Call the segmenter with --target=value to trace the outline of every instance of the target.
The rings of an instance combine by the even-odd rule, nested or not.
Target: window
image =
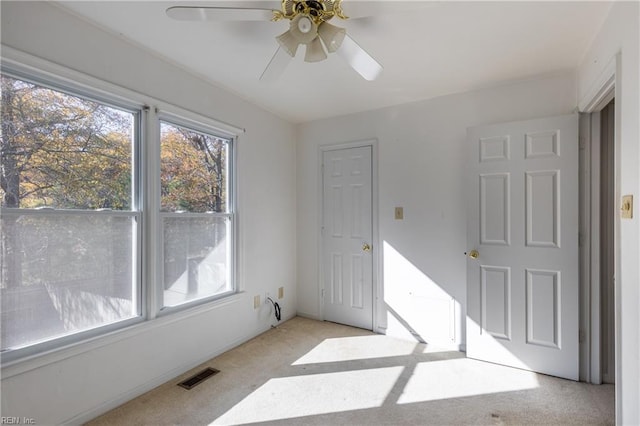
[[[233,136],[216,130],[206,118],[182,118],[124,100],[103,90],[93,90],[77,84],[3,65],[1,77],[0,248],[0,347],[4,363],[149,319],[217,299],[234,293],[235,216],[233,197]],[[156,125],[160,133],[140,131]],[[148,282],[142,277],[162,277]]]
[[[161,212],[163,232],[163,282],[162,307],[171,307],[195,300],[222,295],[233,291],[232,276],[232,218],[229,179],[230,140],[218,136],[166,121],[161,121]]]
[[[0,195],[1,199],[1,295],[2,351],[13,350],[138,317],[141,311],[137,237],[140,214],[136,209],[135,150],[139,125],[138,112],[62,92],[6,75],[1,75],[2,115]]]

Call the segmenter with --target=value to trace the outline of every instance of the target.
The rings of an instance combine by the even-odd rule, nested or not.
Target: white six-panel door
[[[578,337],[579,312],[578,307],[578,117],[571,115],[472,128],[468,130],[469,168],[469,199],[467,233],[468,250],[467,267],[467,356],[474,358],[576,380],[579,366]]]
[[[322,159],[323,189],[323,216],[322,237],[323,287],[324,319],[371,330],[373,326],[372,254],[374,249],[372,242],[372,146],[358,147],[324,151]]]

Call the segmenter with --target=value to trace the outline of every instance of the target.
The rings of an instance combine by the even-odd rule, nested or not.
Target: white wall
[[[297,150],[298,246],[306,249],[298,251],[298,314],[321,319],[318,291],[318,238],[319,214],[318,149],[319,145],[375,138],[379,145],[379,231],[378,254],[384,270],[384,299],[397,313],[401,320],[388,313],[380,297],[378,323],[388,334],[410,336],[403,323],[428,342],[457,347],[464,345],[464,324],[466,304],[466,214],[465,160],[466,128],[472,126],[571,113],[576,107],[576,85],[573,73],[564,73],[537,80],[518,83],[358,114],[299,125]],[[404,206],[404,221],[393,220],[394,206]]]
[[[253,310],[253,294],[276,293],[278,286],[286,287],[281,311],[286,318],[295,315],[296,290],[295,283],[295,131],[291,124],[179,69],[111,34],[104,32],[50,4],[33,2],[8,2],[2,1],[2,44],[140,93],[246,129],[238,138],[240,261],[241,294],[215,306],[202,307],[185,314],[169,316],[97,340],[2,369],[2,416],[24,416],[35,419],[38,424],[54,424],[87,420],[114,406],[171,378],[225,350],[268,329],[274,319],[265,309]]]
[[[617,171],[616,182],[618,203],[620,195],[630,194],[634,196],[634,219],[619,220],[616,238],[618,242],[616,287],[617,309],[616,402],[617,420],[619,424],[640,425],[640,218],[640,88],[640,2],[615,2],[603,26],[595,38],[579,69],[578,78],[578,93],[581,103],[588,102],[611,61],[615,61],[620,54],[616,72],[616,167]]]

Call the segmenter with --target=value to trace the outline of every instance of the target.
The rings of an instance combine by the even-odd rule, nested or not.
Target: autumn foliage
[[[0,194],[2,207],[9,208],[105,209],[120,210],[133,210],[133,156],[137,117],[134,113],[2,75],[2,124]],[[227,183],[226,177],[229,141],[164,122],[161,125],[161,202],[163,211],[226,212]]]

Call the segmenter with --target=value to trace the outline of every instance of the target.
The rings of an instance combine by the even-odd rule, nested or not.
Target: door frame
[[[372,331],[379,333],[383,332],[380,327],[382,323],[378,317],[381,311],[379,301],[383,299],[383,291],[381,279],[381,246],[379,237],[378,214],[378,140],[374,138],[347,142],[319,145],[317,153],[317,169],[318,173],[317,202],[318,221],[317,225],[318,281],[318,311],[320,315],[320,320],[325,321],[324,298],[325,290],[323,264],[324,266],[322,225],[324,221],[323,172],[322,162],[324,153],[328,151],[365,147],[371,147],[371,183],[372,243]]]
[[[599,197],[593,195],[600,185],[599,165],[600,161],[600,111],[613,99],[622,99],[620,79],[621,54],[619,53],[611,59],[586,95],[578,104],[578,109],[585,117],[585,122],[581,127],[581,147],[586,150],[583,160],[589,164],[581,164],[586,172],[580,185],[585,192],[585,199],[581,205],[581,221],[584,225],[581,230],[581,266],[583,297],[581,301],[581,328],[583,332],[584,344],[581,348],[584,352],[584,357],[581,361],[581,367],[586,368],[581,373],[581,379],[590,383],[601,383],[600,346],[601,339],[600,322],[600,291],[599,270],[600,264],[599,217]],[[615,322],[614,326],[615,344],[615,392],[617,396],[621,390],[620,351],[621,346],[620,321],[620,214],[615,214],[614,219],[614,273],[615,279],[614,290]],[[621,102],[615,105],[614,115],[614,198],[617,205],[620,199],[621,172],[620,167],[620,143]],[[620,399],[616,397],[616,418],[620,418],[621,412]]]

